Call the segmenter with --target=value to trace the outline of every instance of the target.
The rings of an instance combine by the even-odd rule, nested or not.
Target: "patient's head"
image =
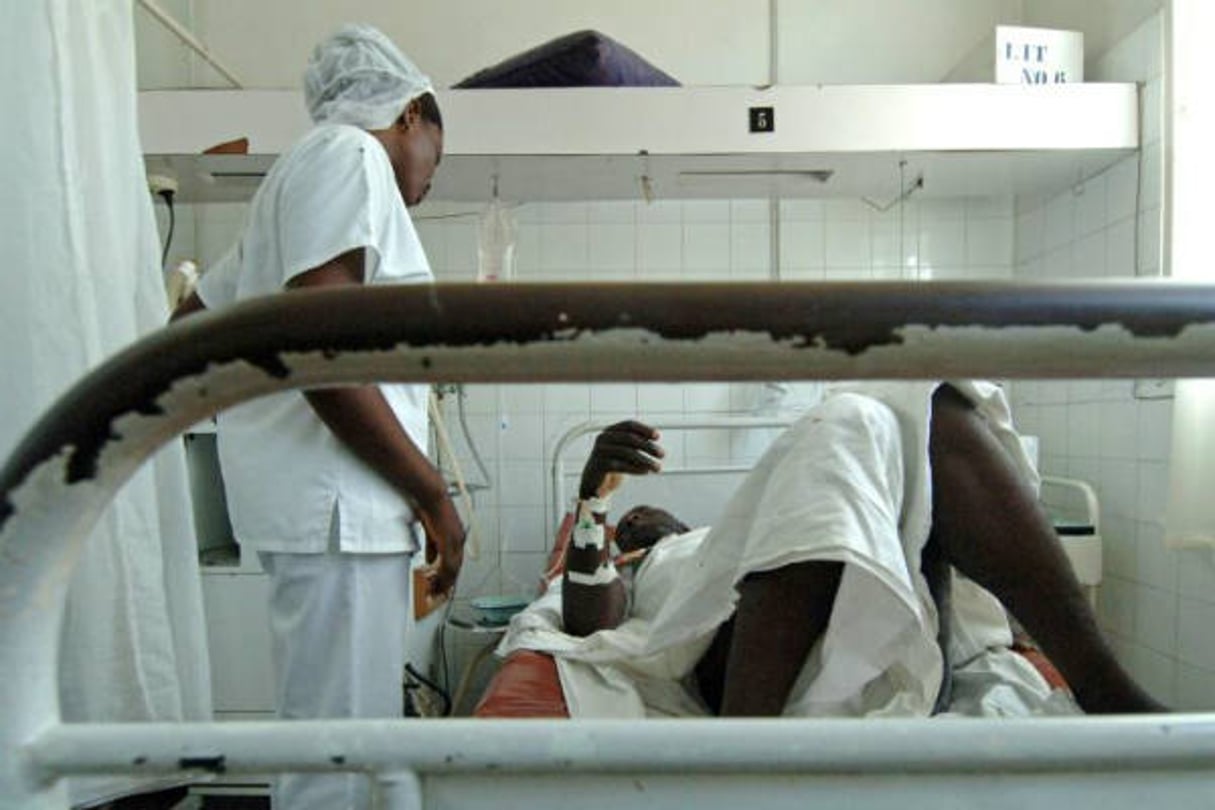
[[[621,517],[616,526],[615,541],[621,552],[625,553],[641,548],[650,548],[664,537],[689,531],[689,527],[665,510],[644,505],[640,505],[629,510]]]

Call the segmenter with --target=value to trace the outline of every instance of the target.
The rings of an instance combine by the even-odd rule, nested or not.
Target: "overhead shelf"
[[[1138,147],[1138,92],[1134,84],[1077,84],[1045,86],[948,84],[922,85],[454,90],[438,93],[445,124],[445,154],[431,196],[438,201],[479,201],[489,198],[495,175],[503,197],[522,200],[625,199],[641,197],[647,189],[658,199],[753,196],[893,198],[899,191],[900,169],[906,182],[923,175],[925,196],[1053,193],[1097,173]],[[147,91],[140,94],[141,135],[149,169],[176,174],[183,202],[247,200],[276,156],[304,132],[309,125],[299,93],[292,91],[194,91]],[[204,149],[242,136],[250,140],[250,155],[200,155]],[[771,108],[772,132],[750,132],[751,108]]]

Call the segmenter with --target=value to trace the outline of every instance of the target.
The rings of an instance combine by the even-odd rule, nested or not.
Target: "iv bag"
[[[516,232],[514,220],[509,210],[496,196],[488,205],[479,220],[478,257],[478,282],[494,282],[511,280],[514,276],[514,255]]]

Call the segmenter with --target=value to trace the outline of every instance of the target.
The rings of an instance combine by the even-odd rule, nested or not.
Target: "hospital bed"
[[[1215,793],[1215,714],[995,721],[656,720],[645,723],[558,720],[304,721],[291,723],[63,724],[57,706],[56,674],[59,633],[72,566],[91,525],[112,496],[154,450],[198,420],[240,401],[283,389],[377,380],[483,382],[1106,377],[1215,376],[1215,286],[1101,282],[1083,286],[956,283],[437,286],[318,291],[247,302],[225,312],[200,315],[149,336],[101,366],[63,397],[30,432],[0,473],[0,808],[61,808],[67,805],[63,776],[98,774],[259,774],[277,771],[351,771],[369,775],[381,800],[405,807],[549,807],[618,805],[734,807],[844,805],[867,808],[1022,807],[1031,802],[1077,802],[1109,808],[1209,806]]]
[[[692,527],[716,525],[724,507],[765,448],[800,415],[794,412],[764,416],[734,415],[646,419],[643,406],[640,418],[660,432],[664,447],[676,449],[675,459],[664,461],[661,475],[631,478],[614,498],[613,513],[619,516],[637,504],[660,505]],[[556,667],[550,656],[530,650],[515,650],[507,656],[472,711],[475,717],[490,718],[564,717],[570,715]],[[582,466],[590,450],[586,440],[611,425],[611,421],[589,421],[568,429],[554,444],[549,468],[555,530],[544,571],[539,576],[541,591],[564,571],[565,557],[573,526],[573,507]],[[1050,514],[1057,501],[1075,500],[1078,492],[1083,508],[1065,513],[1069,528],[1097,519],[1096,495],[1087,484],[1069,479],[1044,478],[1044,502]],[[1012,649],[1022,655],[1053,688],[1067,688],[1060,673],[1026,636],[1018,636]],[[684,436],[699,447],[699,459],[683,452]]]

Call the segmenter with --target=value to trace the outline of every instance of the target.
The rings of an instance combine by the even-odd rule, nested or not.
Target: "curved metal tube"
[[[969,283],[867,284],[463,285],[325,290],[274,296],[188,319],[141,340],[91,373],[57,403],[10,456],[0,475],[0,706],[0,797],[17,796],[23,807],[60,806],[62,797],[28,758],[28,745],[59,723],[56,687],[58,640],[67,585],[77,552],[96,518],[122,484],[156,448],[201,419],[238,402],[287,389],[382,380],[476,382],[737,380],[985,377],[1215,376],[1215,287],[1154,283],[1035,285]]]

